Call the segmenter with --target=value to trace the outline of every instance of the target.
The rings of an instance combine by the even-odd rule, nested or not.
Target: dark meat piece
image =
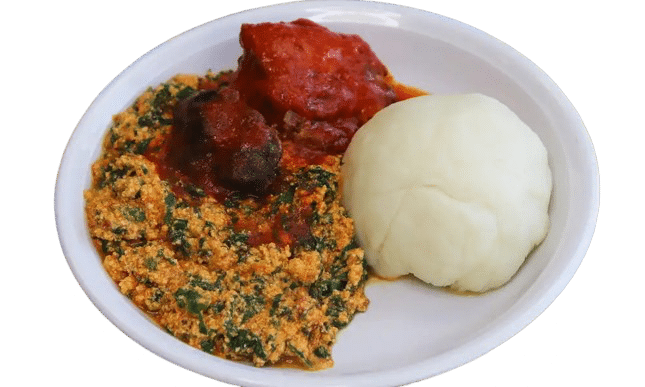
[[[185,147],[183,151],[174,145],[173,154],[173,160],[178,164],[183,164],[189,162],[192,156],[192,152],[186,152],[187,149],[195,150],[197,148],[203,148],[207,145],[203,137],[203,120],[200,112],[204,105],[214,100],[218,95],[217,90],[208,90],[196,94],[179,102],[174,110],[173,117],[173,128],[171,142],[174,144],[180,144]],[[207,149],[199,149],[196,153],[203,153]]]
[[[179,102],[174,111],[173,126],[168,157],[168,161],[199,185],[205,185],[214,179],[230,184],[234,188],[253,193],[262,193],[276,177],[277,169],[282,152],[281,144],[275,129],[267,125],[261,114],[257,111],[248,107],[245,102],[240,100],[238,91],[228,88],[217,90],[204,90],[191,97]]]
[[[287,111],[284,116],[282,129],[286,137],[293,139],[295,142],[311,149],[322,150],[332,153],[340,154],[346,149],[353,135],[359,127],[358,119],[354,117],[346,118],[340,118],[329,122],[325,121],[316,121],[308,120],[292,111]]]

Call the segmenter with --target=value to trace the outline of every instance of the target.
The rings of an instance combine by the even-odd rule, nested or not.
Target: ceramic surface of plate
[[[376,3],[348,1],[325,1],[296,3],[256,9],[215,20],[176,37],[147,53],[125,70],[104,89],[89,108],[71,137],[61,163],[56,190],[56,220],[64,253],[80,285],[103,314],[131,338],[160,356],[193,371],[228,383],[257,386],[345,385],[360,386],[399,385],[426,378],[459,366],[485,353],[513,336],[540,314],[566,286],[583,258],[592,236],[598,209],[598,172],[593,147],[579,116],[553,81],[534,64],[507,45],[476,29],[445,17],[415,9]],[[204,73],[209,69],[220,70],[234,68],[241,51],[237,37],[242,23],[294,20],[301,17],[308,18],[339,32],[361,34],[398,81],[438,94],[476,92],[490,95],[506,104],[539,135],[548,150],[554,185],[550,210],[551,228],[546,239],[509,283],[500,289],[478,296],[463,296],[436,289],[410,278],[390,282],[374,281],[367,284],[366,292],[371,302],[367,313],[359,314],[340,335],[333,349],[335,367],[318,372],[279,368],[257,368],[215,357],[188,346],[158,328],[120,293],[104,270],[87,232],[83,209],[83,190],[90,186],[89,167],[99,154],[101,141],[113,115],[127,107],[148,87],[156,85],[179,73]]]

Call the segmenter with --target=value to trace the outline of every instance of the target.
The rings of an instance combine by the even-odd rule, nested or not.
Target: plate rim
[[[555,83],[543,72],[539,81],[551,89],[570,119],[586,132],[584,148],[588,158],[596,161],[590,166],[595,179],[590,183],[591,193],[588,204],[589,210],[581,238],[569,263],[549,289],[542,294],[532,308],[525,310],[520,317],[504,322],[512,328],[484,334],[464,345],[459,346],[436,357],[393,370],[354,374],[343,377],[329,377],[319,372],[295,372],[257,369],[244,364],[218,358],[188,346],[159,330],[152,338],[142,337],[137,330],[137,323],[130,322],[114,312],[108,301],[116,304],[149,321],[147,317],[122,296],[120,301],[111,296],[108,300],[100,292],[108,291],[104,283],[98,290],[86,282],[85,266],[74,256],[74,239],[69,234],[70,222],[64,215],[69,207],[72,199],[64,193],[67,182],[76,178],[78,171],[74,169],[69,154],[69,149],[79,142],[79,131],[95,112],[97,103],[114,89],[116,84],[123,80],[133,68],[141,67],[157,53],[164,50],[170,50],[200,31],[215,24],[235,24],[266,11],[300,13],[316,8],[321,11],[330,9],[349,14],[363,11],[367,9],[432,20],[449,25],[465,28],[477,38],[486,40],[500,50],[508,52],[525,65],[540,71],[538,67],[518,52],[487,34],[471,26],[435,13],[405,6],[371,2],[341,1],[312,1],[280,4],[251,9],[221,17],[188,30],[153,48],[127,67],[110,82],[97,96],[80,119],[65,148],[57,174],[54,201],[56,224],[63,253],[77,281],[88,297],[101,313],[131,339],[157,355],[188,370],[225,382],[252,386],[289,385],[309,385],[313,386],[334,385],[369,386],[412,383],[454,369],[479,357],[505,342],[528,325],[544,311],[566,287],[580,265],[590,245],[595,229],[599,208],[599,178],[597,161],[591,140],[578,113]],[[200,360],[199,364],[186,360],[195,356]],[[464,355],[464,347],[469,348],[468,355]],[[210,368],[214,359],[218,366]],[[99,132],[104,133],[105,128],[101,128]]]

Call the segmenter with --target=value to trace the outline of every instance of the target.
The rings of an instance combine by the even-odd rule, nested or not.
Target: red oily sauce
[[[177,183],[176,190],[181,191],[186,187],[195,187],[223,202],[233,194],[254,198],[260,204],[268,197],[289,190],[289,175],[302,167],[325,164],[328,157],[342,155],[355,132],[377,112],[392,103],[426,93],[397,83],[366,42],[356,35],[339,34],[306,19],[299,19],[292,22],[245,24],[241,26],[240,41],[243,51],[235,71],[222,73],[215,79],[202,78],[197,95],[178,102],[173,113],[173,127],[155,161],[162,177]],[[252,245],[274,242],[280,245],[288,245],[308,237],[312,210],[305,206],[289,214],[270,212],[265,201],[253,214],[238,221],[235,228],[252,230],[248,243]]]

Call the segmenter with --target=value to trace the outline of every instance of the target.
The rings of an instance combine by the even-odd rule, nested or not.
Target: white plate
[[[572,277],[584,256],[593,234],[598,208],[598,172],[593,146],[577,113],[557,86],[535,65],[508,46],[481,31],[447,18],[419,10],[386,4],[350,1],[294,3],[257,9],[221,18],[191,30],[150,51],[125,70],[102,91],[83,116],[70,140],[62,160],[56,188],[56,221],[63,250],[73,272],[84,291],[105,316],[130,337],[158,355],[195,372],[229,383],[253,386],[320,386],[324,385],[385,386],[405,384],[447,371],[480,356],[513,336],[540,314],[560,293]],[[320,372],[278,368],[256,368],[214,357],[180,342],[157,327],[122,295],[105,272],[88,235],[83,210],[83,190],[90,186],[90,165],[99,156],[101,141],[113,115],[130,105],[147,87],[159,84],[177,73],[204,73],[209,69],[216,70],[234,68],[241,51],[237,37],[242,22],[288,21],[304,16],[340,32],[360,33],[399,81],[436,93],[479,92],[495,97],[509,106],[540,136],[548,150],[554,181],[554,188],[550,212],[552,223],[548,236],[510,283],[498,290],[481,296],[462,296],[435,289],[414,280],[369,283],[366,292],[371,301],[368,311],[358,315],[340,335],[333,349],[334,367]]]

